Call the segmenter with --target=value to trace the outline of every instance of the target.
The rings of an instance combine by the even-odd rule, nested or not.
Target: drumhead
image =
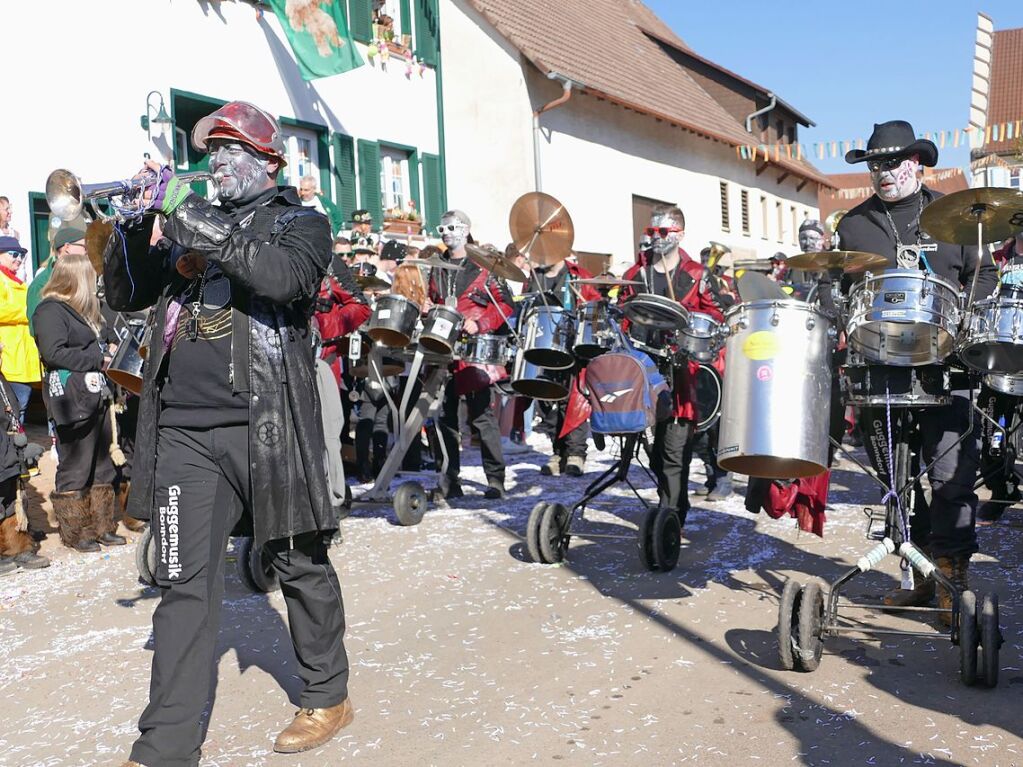
[[[656,329],[667,330],[679,330],[689,325],[689,312],[677,302],[669,298],[654,294],[639,293],[633,296],[627,300],[623,306],[623,310],[626,316],[631,322]]]
[[[705,432],[714,426],[720,418],[723,389],[721,376],[715,368],[706,364],[700,364],[696,377],[697,421],[695,430],[697,434]]]

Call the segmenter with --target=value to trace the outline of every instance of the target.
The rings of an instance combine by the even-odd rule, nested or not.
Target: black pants
[[[58,465],[55,478],[55,491],[68,492],[86,489],[94,485],[111,484],[115,478],[115,471],[110,455],[112,434],[108,407],[104,405],[94,416],[87,420],[73,425],[55,427],[57,441]]]
[[[896,434],[902,419],[908,419],[918,435],[911,443],[917,456],[913,462],[914,472],[938,459],[928,473],[931,491],[928,499],[918,489],[912,522],[911,538],[916,545],[929,546],[933,556],[969,556],[978,550],[975,527],[977,502],[974,484],[979,469],[979,437],[977,428],[961,443],[953,447],[957,439],[966,432],[970,418],[970,401],[960,393],[954,396],[950,406],[925,408],[897,408],[891,410],[892,434]],[[872,464],[887,483],[889,474],[888,437],[888,416],[884,408],[861,408],[857,416],[864,439],[864,446]]]
[[[719,423],[715,423],[712,427],[701,433],[694,436],[693,441],[692,452],[704,463],[707,478],[706,487],[714,487],[720,479],[728,473],[719,467],[716,456],[718,443]]]
[[[251,509],[247,425],[198,430],[163,427],[158,434],[153,527],[157,556],[156,581],[162,592],[153,620],[154,649],[149,703],[138,722],[141,735],[132,748],[131,759],[152,767],[196,767],[203,735],[201,720],[210,695],[223,590],[225,553],[230,533],[241,517]],[[343,642],[345,624],[340,585],[327,555],[327,543],[319,532],[294,537],[292,550],[285,539],[266,544],[281,585],[300,675],[305,683],[300,706],[317,709],[336,705],[347,697],[349,666]]]
[[[115,467],[116,475],[116,481],[118,485],[130,481],[133,462],[139,407],[139,398],[135,396],[126,396],[124,410],[117,415],[118,435],[118,443],[127,462],[121,467]]]
[[[692,421],[671,418],[656,422],[650,467],[658,481],[658,494],[661,507],[677,509],[683,525],[689,508],[688,493],[689,470],[692,456],[693,431],[694,427]]]
[[[367,476],[375,475],[386,458],[388,438],[391,431],[390,412],[383,391],[377,387],[372,387],[367,384],[362,393],[359,403],[355,442],[357,466],[360,472]]]
[[[536,400],[536,406],[539,410],[543,427],[551,440],[554,454],[564,459],[575,457],[585,458],[587,451],[587,442],[590,432],[588,420],[564,436],[560,436],[566,416],[567,402],[552,402]]]
[[[470,431],[479,438],[483,468],[487,478],[498,480],[503,483],[505,478],[505,465],[496,416],[491,406],[493,386],[463,396],[467,406]],[[438,425],[448,460],[445,476],[448,483],[457,482],[460,474],[460,436],[458,410],[461,398],[457,392],[455,383],[452,379],[447,384],[444,394],[443,409]]]

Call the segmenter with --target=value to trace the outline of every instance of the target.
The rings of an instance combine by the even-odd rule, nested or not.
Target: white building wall
[[[790,255],[797,252],[790,208],[795,207],[797,221],[818,216],[816,184],[807,183],[797,192],[801,179],[791,175],[779,185],[779,171],[772,166],[757,177],[753,162],[739,160],[733,148],[576,92],[567,103],[540,116],[543,136],[540,142],[542,190],[561,200],[575,223],[575,246],[577,250],[612,253],[616,273],[634,261],[637,243],[633,242],[633,195],[678,203],[687,217],[687,230],[684,245],[695,258],[711,239],[725,243],[741,256],[767,258],[780,249]],[[532,110],[560,96],[561,85],[544,77],[462,0],[452,0],[443,6],[442,25],[449,203],[470,213],[477,238],[501,245],[508,240],[507,214],[517,196],[534,188]],[[729,183],[730,231],[721,230],[720,181]],[[749,189],[749,234],[741,232],[740,190]],[[783,204],[783,235],[779,238],[776,203]],[[768,221],[764,229],[760,197],[766,198]]]
[[[352,136],[414,146],[422,152],[438,153],[435,72],[430,68],[406,78],[404,62],[392,57],[385,71],[378,59],[350,72],[309,82],[302,80],[282,28],[272,13],[259,14],[249,3],[196,0],[104,0],[103,4],[65,0],[38,0],[4,5],[5,56],[8,66],[2,93],[9,116],[0,121],[0,146],[5,154],[0,171],[0,194],[10,197],[15,210],[13,223],[28,246],[30,226],[27,192],[42,192],[47,174],[57,166],[72,169],[86,182],[128,177],[140,166],[144,151],[159,156],[159,148],[149,144],[139,122],[149,90],[160,90],[170,111],[170,88],[224,100],[247,99],[274,114],[315,123]]]

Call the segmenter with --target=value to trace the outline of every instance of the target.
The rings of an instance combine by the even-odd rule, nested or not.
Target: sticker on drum
[[[884,318],[903,318],[907,316],[907,310],[883,310],[880,315]]]
[[[720,457],[733,453],[737,453],[739,450],[739,445],[726,446],[728,447],[719,448],[717,452],[717,456]]]
[[[389,319],[391,315],[391,309],[379,309],[376,316],[380,319]]]
[[[771,359],[777,356],[780,345],[778,341],[777,334],[771,331],[755,331],[743,342],[742,349],[743,353],[748,359],[758,361]]]
[[[445,336],[453,329],[453,322],[443,318],[436,318],[433,323],[434,329],[433,331],[436,335]]]
[[[758,381],[767,382],[773,380],[773,368],[769,365],[764,365],[757,368],[756,375]]]

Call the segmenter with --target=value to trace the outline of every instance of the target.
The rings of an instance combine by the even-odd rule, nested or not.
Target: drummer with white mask
[[[848,164],[867,163],[875,194],[843,216],[837,232],[843,249],[880,254],[888,259],[890,268],[921,269],[969,291],[977,264],[977,248],[937,242],[919,227],[922,210],[941,195],[922,184],[922,166],[934,167],[939,153],[933,141],[918,139],[910,123],[898,120],[875,125],[865,149],[855,149],[846,154]],[[960,589],[966,589],[969,559],[978,549],[975,528],[977,497],[973,487],[979,465],[976,432],[959,444],[955,444],[969,428],[969,393],[953,392],[953,405],[912,409],[912,419],[919,425],[921,462],[938,459],[929,472],[931,490],[929,511],[923,503],[912,518],[911,541],[934,558],[941,571]],[[885,412],[863,407],[859,419],[869,457],[881,474],[887,477]],[[928,605],[936,592],[934,580],[919,580],[914,588],[887,596],[885,602],[891,606]],[[990,258],[985,258],[977,278],[976,298],[986,297],[996,288],[997,272]],[[950,611],[952,596],[941,589],[938,606]],[[951,612],[939,613],[944,622],[951,622]]]
[[[640,252],[636,263],[623,275],[623,279],[643,282],[643,288],[635,290],[630,286],[623,289],[620,298],[626,302],[639,291],[673,299],[690,311],[707,313],[719,322],[723,320],[723,313],[734,301],[700,262],[690,257],[681,246],[685,231],[685,216],[678,206],[660,205],[652,211],[650,225],[643,232],[649,240],[649,248]],[[672,388],[672,411],[656,424],[652,454],[651,467],[657,477],[660,505],[675,510],[683,527],[690,506],[688,496],[689,471],[696,422],[698,418],[695,384],[699,365],[693,361],[673,367],[668,378]]]

